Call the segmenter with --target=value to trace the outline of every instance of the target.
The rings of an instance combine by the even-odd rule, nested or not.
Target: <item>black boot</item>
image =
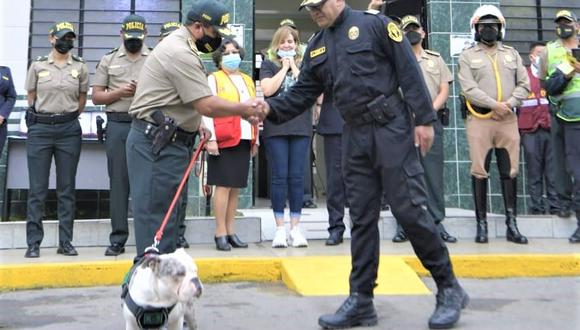
[[[351,293],[335,314],[322,315],[319,319],[319,325],[325,329],[336,329],[347,328],[357,326],[372,326],[376,325],[378,321],[376,312],[373,303],[373,298],[369,295],[358,293]]]
[[[429,320],[429,329],[447,329],[452,328],[459,319],[460,318],[461,310],[467,306],[469,302],[469,297],[463,289],[457,282],[453,286],[444,288],[439,288],[436,298],[436,308]]]
[[[408,238],[404,230],[401,225],[397,222],[396,234],[395,235],[392,240],[392,242],[399,243],[405,242],[409,239]]]
[[[448,243],[455,243],[457,242],[457,238],[448,233],[445,228],[441,221],[436,224],[440,234],[442,240]]]
[[[476,220],[476,231],[475,243],[488,243],[488,231],[486,210],[487,202],[487,179],[479,179],[472,175],[472,184],[474,200]]]
[[[502,193],[504,201],[506,220],[506,224],[507,228],[506,233],[506,239],[517,244],[527,244],[528,242],[527,238],[520,233],[517,225],[516,216],[517,186],[517,182],[516,178],[512,178],[508,179],[502,179],[501,182]]]
[[[569,239],[569,242],[572,243],[580,243],[580,211],[578,212],[576,212],[577,222],[577,229]]]

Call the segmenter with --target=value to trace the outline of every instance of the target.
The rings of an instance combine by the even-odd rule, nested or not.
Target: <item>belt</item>
[[[383,125],[389,122],[399,115],[401,111],[399,107],[403,106],[399,93],[394,93],[387,97],[380,95],[365,106],[365,111],[354,114],[349,116],[345,116],[345,121],[356,126],[363,125],[375,122]]]
[[[128,122],[126,123],[132,122],[133,118],[126,112],[106,112],[107,118],[108,121],[117,122]]]
[[[66,123],[77,119],[79,115],[78,111],[63,113],[53,113],[55,114],[33,112],[28,109],[27,114],[33,122],[37,123],[53,125],[55,124]]]
[[[149,138],[153,139],[158,125],[148,122],[149,121],[133,118],[132,122],[131,127],[143,133]],[[175,132],[171,140],[173,142],[179,142],[189,146],[189,145],[193,145],[197,132],[190,133],[178,128]]]
[[[359,114],[360,115],[350,117],[347,121],[357,126],[367,124],[375,121],[374,117],[372,116],[370,112],[366,112]]]

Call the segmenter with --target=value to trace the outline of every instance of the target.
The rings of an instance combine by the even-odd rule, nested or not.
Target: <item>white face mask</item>
[[[540,72],[540,57],[536,56],[532,56],[531,61],[531,66],[530,66],[532,74],[534,77],[539,78]]]
[[[280,58],[292,58],[296,56],[296,51],[294,50],[289,50],[287,51],[283,50],[279,50],[278,49],[277,54]]]

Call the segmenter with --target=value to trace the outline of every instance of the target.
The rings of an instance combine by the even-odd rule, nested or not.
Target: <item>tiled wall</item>
[[[482,4],[490,4],[499,6],[499,1],[477,1],[473,0],[451,1],[437,1],[427,0],[428,30],[429,48],[440,52],[455,78],[448,103],[451,113],[449,127],[445,128],[444,142],[445,146],[445,165],[444,169],[445,183],[445,199],[447,207],[456,207],[466,209],[473,209],[473,199],[472,195],[469,154],[463,119],[460,114],[457,95],[460,90],[460,85],[457,79],[458,68],[457,63],[458,57],[450,57],[450,36],[456,34],[466,34],[470,33],[469,21],[474,11]],[[492,213],[503,213],[504,209],[499,182],[499,177],[495,160],[491,164],[488,210]],[[525,213],[527,208],[525,184],[525,169],[522,165],[523,155],[520,155],[520,173],[518,177],[518,213]]]

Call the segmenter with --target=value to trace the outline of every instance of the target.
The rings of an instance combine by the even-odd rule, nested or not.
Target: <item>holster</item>
[[[351,116],[346,118],[346,121],[358,125],[362,125],[374,122],[378,123],[380,125],[385,125],[391,121],[401,112],[400,107],[404,106],[403,102],[402,102],[398,93],[395,93],[387,98],[382,94],[377,97],[366,105],[367,112]]]
[[[177,129],[173,119],[169,117],[165,116],[161,110],[157,109],[151,116],[157,125],[153,130],[151,136],[153,136],[152,148],[152,152],[157,156],[161,150],[171,142],[174,136]]]
[[[450,110],[449,110],[446,105],[445,107],[441,109],[438,111],[437,112],[438,117],[442,125],[445,127],[449,126],[449,120]]]
[[[465,97],[463,93],[461,93],[459,94],[460,106],[461,118],[465,120],[467,117],[468,110],[467,106],[467,102]]]
[[[25,117],[26,126],[29,127],[30,127],[35,124],[36,124],[36,117],[34,114],[36,113],[35,106],[33,105],[26,110]]]
[[[106,135],[106,128],[103,127],[104,121],[104,120],[101,116],[97,116],[96,118],[97,132],[98,141],[101,143],[103,143],[105,139]]]

